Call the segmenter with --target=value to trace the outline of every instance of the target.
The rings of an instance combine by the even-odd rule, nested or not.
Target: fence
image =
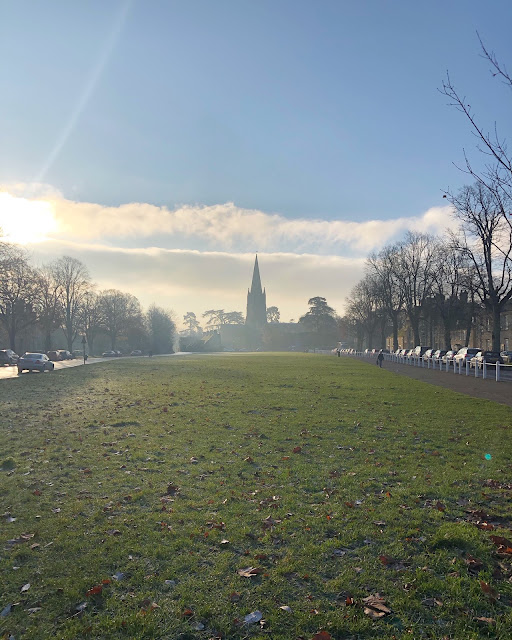
[[[480,365],[475,365],[472,369],[469,359],[455,361],[450,359],[447,360],[427,358],[416,356],[402,356],[395,354],[384,353],[384,360],[407,365],[421,367],[459,375],[474,376],[475,378],[488,379],[494,379],[497,381],[512,381],[512,364],[493,364],[484,362]],[[361,357],[375,360],[379,352],[366,353],[368,352],[340,352],[344,356],[350,356]]]

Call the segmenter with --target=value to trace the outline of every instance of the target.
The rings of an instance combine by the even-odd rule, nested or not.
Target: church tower
[[[247,295],[247,311],[245,324],[252,328],[261,328],[266,325],[267,321],[266,310],[266,293],[265,289],[262,290],[257,254],[256,257],[254,267],[251,287]]]

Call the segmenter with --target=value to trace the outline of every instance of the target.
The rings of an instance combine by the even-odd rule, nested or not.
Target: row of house
[[[469,340],[467,340],[467,328],[458,328],[451,332],[451,345],[454,350],[465,346],[487,350],[492,350],[492,318],[483,311],[472,318],[469,334]],[[422,345],[434,348],[446,348],[443,329],[441,325],[423,322],[420,331]],[[508,351],[512,350],[512,306],[508,306],[501,314],[501,327],[500,340],[501,350]],[[413,331],[407,323],[401,329],[398,336],[399,348],[415,348]],[[386,349],[393,351],[393,337],[389,335],[386,339]]]

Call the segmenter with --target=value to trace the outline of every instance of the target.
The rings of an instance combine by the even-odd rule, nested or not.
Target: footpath
[[[387,361],[383,361],[383,369],[424,382],[452,390],[463,394],[496,402],[512,407],[512,384],[508,382],[497,382],[491,379],[476,379],[472,376],[457,375],[451,371],[440,371]],[[369,360],[365,358],[358,358],[372,366],[376,366],[374,360]]]

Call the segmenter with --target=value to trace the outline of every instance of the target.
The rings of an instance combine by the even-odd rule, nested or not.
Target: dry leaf
[[[263,572],[263,569],[254,567],[248,567],[244,569],[239,569],[237,573],[241,576],[244,577],[253,577]]]
[[[499,598],[499,593],[492,587],[487,583],[483,581],[480,581],[480,585],[483,592],[487,595],[493,600],[495,600]]]
[[[324,631],[320,631],[316,633],[315,633],[311,640],[332,640],[332,637],[328,632]]]
[[[364,606],[364,613],[373,619],[379,619],[392,612],[385,604],[385,599],[378,594],[371,595],[363,599]]]

